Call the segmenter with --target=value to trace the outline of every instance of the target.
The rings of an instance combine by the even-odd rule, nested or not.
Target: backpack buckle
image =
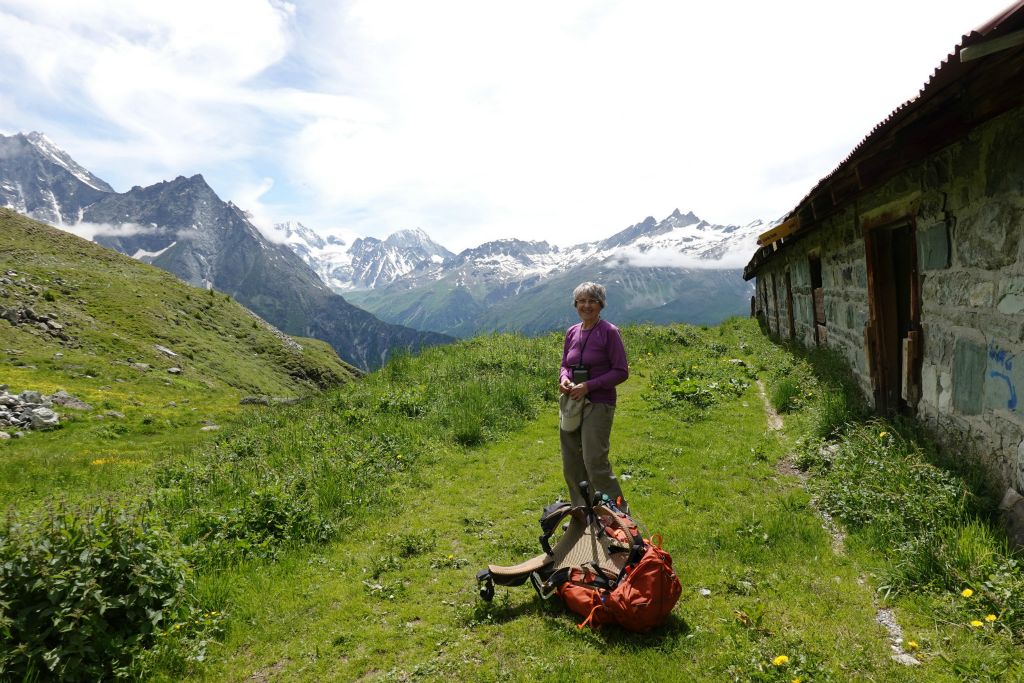
[[[541,579],[540,575],[536,572],[532,572],[529,578],[538,595],[542,600],[546,600],[556,593],[558,586],[556,585],[550,585],[545,589],[546,582]]]

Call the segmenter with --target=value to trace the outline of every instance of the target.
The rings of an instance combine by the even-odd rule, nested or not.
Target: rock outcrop
[[[48,396],[32,390],[25,390],[18,394],[9,393],[7,385],[0,385],[0,429],[13,428],[19,430],[48,430],[59,426],[60,414],[53,410],[54,405],[80,410],[93,410],[91,405],[62,390]]]

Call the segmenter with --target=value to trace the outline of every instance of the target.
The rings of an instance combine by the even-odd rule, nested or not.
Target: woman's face
[[[575,306],[578,314],[587,329],[597,322],[601,311],[601,302],[586,295],[581,295],[575,302]]]

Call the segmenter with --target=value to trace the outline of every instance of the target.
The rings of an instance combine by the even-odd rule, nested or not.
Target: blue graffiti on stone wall
[[[1006,407],[1010,410],[1015,410],[1017,406],[1017,395],[1014,382],[1011,376],[1013,368],[1014,354],[1002,349],[994,342],[990,342],[988,348],[989,378],[1005,381],[1009,394]]]

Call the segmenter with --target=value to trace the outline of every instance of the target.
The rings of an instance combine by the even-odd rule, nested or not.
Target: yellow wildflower
[[[90,464],[93,465],[102,465],[106,464],[111,461],[107,460],[109,459],[100,458],[98,459],[92,460]]]
[[[973,594],[973,590],[969,588],[966,588],[962,590],[961,595],[966,598],[970,598]]]
[[[988,614],[985,618],[985,621],[990,622],[990,623],[996,621],[997,619],[996,615],[992,614]]]
[[[789,657],[785,655],[779,655],[772,660],[772,665],[779,667],[787,665],[789,662]]]
[[[889,434],[885,431],[883,431],[879,433],[879,437],[882,438],[886,437]]]
[[[972,628],[978,628],[982,627],[983,623],[981,621],[977,620],[973,620],[969,623]]]
[[[919,644],[915,641],[911,640],[906,643],[907,649],[909,651],[915,651],[919,649]]]
[[[802,683],[802,679],[798,677],[792,679],[791,683]]]

